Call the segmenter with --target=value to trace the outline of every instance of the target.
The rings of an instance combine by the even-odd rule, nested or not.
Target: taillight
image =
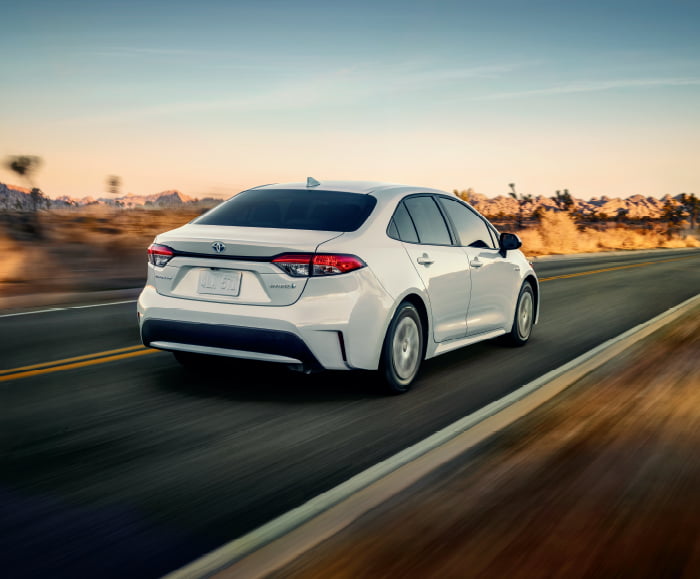
[[[174,251],[169,247],[157,244],[151,244],[148,249],[148,256],[149,262],[155,266],[162,267],[166,265],[174,255]]]
[[[356,270],[367,266],[361,259],[354,255],[342,254],[308,254],[284,254],[276,257],[271,261],[285,272],[294,277],[324,276],[341,274]]]
[[[313,267],[313,275],[334,275],[348,272],[365,267],[366,265],[361,259],[353,255],[333,254],[315,254],[312,261]]]

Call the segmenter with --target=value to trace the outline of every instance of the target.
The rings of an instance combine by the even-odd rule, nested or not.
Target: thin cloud
[[[298,72],[292,79],[287,75],[270,75],[270,83],[266,88],[218,98],[213,95],[197,100],[163,103],[122,109],[95,115],[86,115],[58,121],[58,124],[104,122],[119,122],[131,119],[213,111],[250,112],[296,110],[324,106],[346,107],[363,102],[367,102],[376,97],[397,94],[412,94],[423,89],[435,90],[436,86],[481,78],[494,78],[509,74],[514,69],[513,65],[501,65],[453,68],[430,67],[424,64],[407,63],[389,64],[377,65],[361,64],[319,71]]]
[[[177,57],[187,55],[201,55],[208,54],[210,51],[176,48],[157,48],[135,47],[119,46],[121,47],[106,47],[95,50],[91,50],[90,54],[113,57],[122,57],[126,56],[133,57],[138,57],[146,55],[161,56],[173,56]]]
[[[626,79],[611,81],[590,81],[571,83],[538,89],[524,91],[497,93],[473,98],[472,100],[495,100],[525,98],[535,96],[599,92],[621,89],[688,86],[695,86],[700,85],[700,79],[694,78],[651,78],[649,79]]]

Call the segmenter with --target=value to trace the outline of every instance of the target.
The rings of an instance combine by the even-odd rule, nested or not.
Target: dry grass
[[[31,216],[18,214],[0,214],[0,296],[46,292],[127,288],[140,286],[145,279],[146,265],[145,249],[158,233],[183,225],[201,213],[202,209],[167,210],[145,209],[122,210],[97,205],[76,210],[57,210],[41,213],[39,217],[42,237],[38,239],[31,231],[33,227]],[[560,254],[660,247],[699,247],[700,243],[695,237],[668,237],[659,231],[642,231],[621,227],[600,231],[588,229],[580,232],[568,213],[547,212],[538,227],[519,232],[527,255]]]
[[[601,230],[587,228],[581,231],[568,213],[551,211],[545,213],[537,227],[517,232],[523,242],[523,250],[529,255],[563,254],[597,252],[603,251],[637,249],[700,247],[700,241],[694,236],[683,237],[678,235],[670,237],[664,232],[656,230],[640,230],[622,226]]]
[[[44,292],[98,290],[137,287],[146,279],[146,248],[158,233],[183,225],[199,214],[201,210],[119,210],[97,206],[84,208],[79,211],[60,211],[42,212],[39,218],[40,238],[33,234],[34,227],[30,215],[5,215],[0,225],[0,296]]]

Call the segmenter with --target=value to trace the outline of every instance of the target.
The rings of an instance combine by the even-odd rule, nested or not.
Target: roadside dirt
[[[146,275],[146,249],[158,233],[183,225],[202,211],[126,210],[116,210],[97,206],[76,211],[56,211],[43,213],[35,219],[25,214],[0,214],[0,299],[35,294],[106,291],[143,286]]]
[[[653,334],[621,357],[599,369],[550,402],[460,458],[448,464],[273,575],[286,578],[431,577],[567,577],[700,577],[700,306],[684,319]]]

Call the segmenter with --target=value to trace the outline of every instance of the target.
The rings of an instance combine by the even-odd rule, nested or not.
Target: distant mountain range
[[[170,190],[148,195],[137,195],[131,194],[115,197],[87,197],[77,199],[67,196],[41,201],[39,208],[65,208],[98,205],[129,208],[146,207],[160,208],[197,207],[210,207],[220,203],[222,199],[207,197],[198,199],[188,196],[177,190]],[[638,219],[646,217],[655,219],[660,217],[665,203],[669,201],[673,204],[678,204],[678,198],[667,195],[659,199],[640,195],[634,195],[625,199],[604,197],[587,200],[573,198],[573,209],[589,214],[605,215],[610,219],[624,211],[627,218]],[[516,215],[519,211],[519,202],[508,196],[499,196],[491,199],[470,189],[459,193],[462,198],[468,201],[483,214],[489,217]],[[29,189],[0,183],[0,211],[27,211],[34,208]],[[559,208],[551,198],[543,196],[536,196],[523,207],[524,216],[529,216],[540,208],[547,210]]]
[[[223,201],[218,198],[195,198],[188,196],[177,190],[170,190],[150,195],[136,195],[130,193],[122,196],[94,198],[90,196],[77,199],[65,195],[55,199],[42,199],[39,203],[39,209],[80,207],[94,205],[130,208],[142,207],[165,208],[175,208],[188,206],[203,207],[213,206]],[[31,197],[31,189],[0,183],[0,211],[28,211],[33,209],[34,202]]]

